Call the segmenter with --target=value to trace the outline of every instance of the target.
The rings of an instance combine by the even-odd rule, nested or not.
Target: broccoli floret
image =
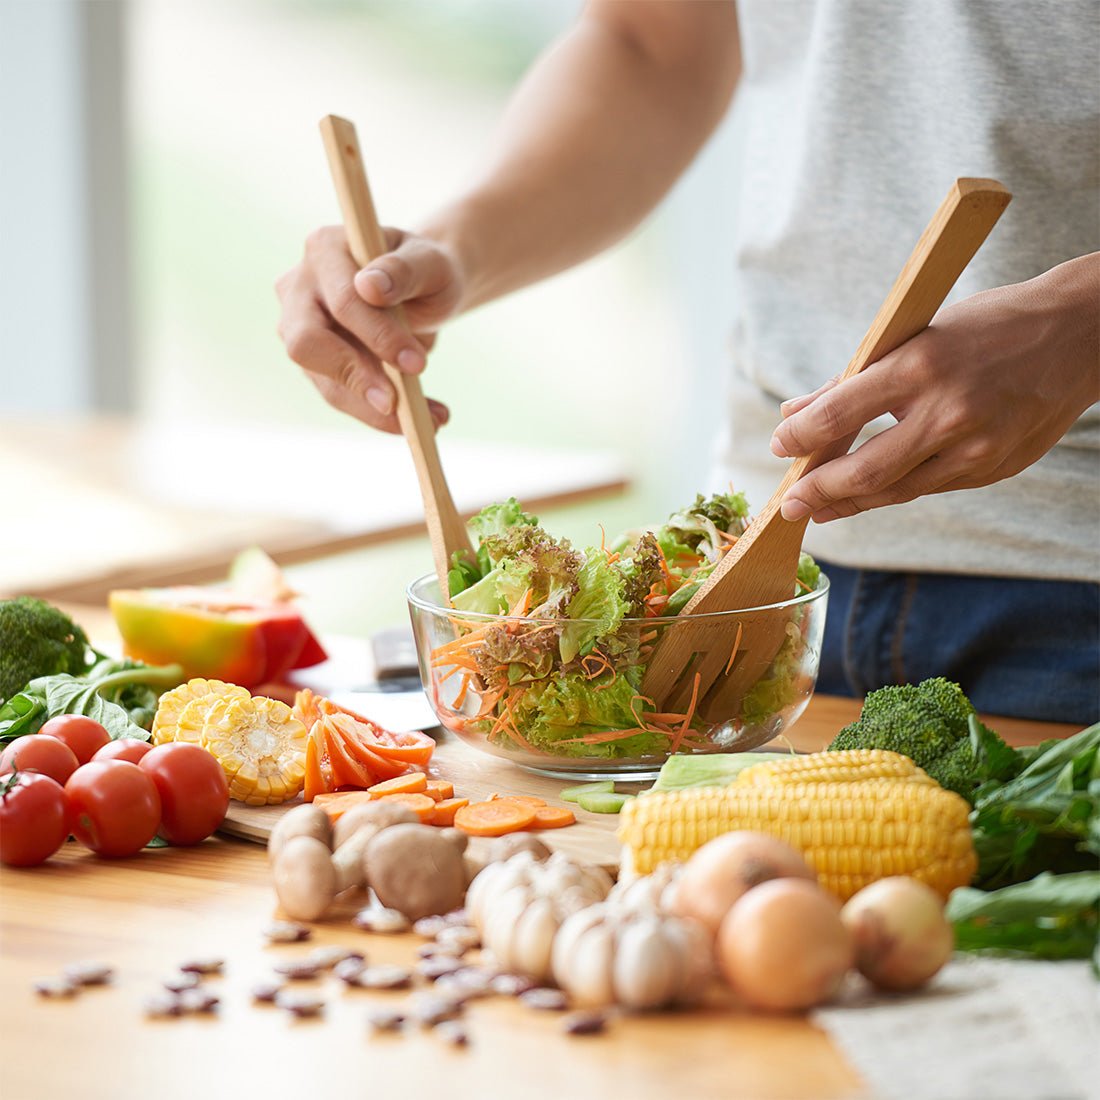
[[[27,683],[38,677],[63,673],[79,675],[86,671],[89,643],[84,631],[65,614],[45,601],[34,597],[23,596],[0,602],[0,702],[19,692]]]
[[[874,748],[897,752],[907,756],[945,788],[971,799],[976,788],[986,777],[978,766],[970,734],[970,716],[976,712],[959,685],[943,678],[933,678],[916,685],[888,686],[867,694],[859,720],[843,729],[829,746],[830,750]],[[990,730],[986,734],[1000,742]]]

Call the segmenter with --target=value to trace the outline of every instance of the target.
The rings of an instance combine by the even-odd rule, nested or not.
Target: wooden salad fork
[[[412,455],[422,495],[426,522],[442,598],[449,604],[448,574],[454,553],[474,561],[475,557],[466,525],[456,508],[443,471],[436,443],[434,426],[418,376],[404,373],[391,364],[383,362],[383,367],[397,394],[397,417]],[[320,127],[346,230],[350,252],[358,266],[363,267],[388,251],[376,213],[360,151],[356,130],[352,122],[330,114],[321,120]],[[404,325],[406,317],[399,304],[389,311]]]
[[[844,453],[850,441],[795,459],[771,499],[660,638],[647,667],[641,690],[662,711],[685,713],[694,698],[700,715],[710,724],[725,721],[738,715],[743,697],[763,675],[781,648],[791,613],[768,608],[791,599],[807,517],[793,522],[783,519],[779,511],[785,492],[810,470]],[[927,327],[966,266],[986,238],[1012,197],[999,182],[986,179],[957,179],[932,218],[839,381],[843,383]],[[700,621],[699,614],[748,608],[747,614]]]

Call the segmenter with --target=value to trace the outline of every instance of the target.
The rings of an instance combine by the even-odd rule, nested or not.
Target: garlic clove
[[[555,934],[558,928],[558,921],[552,900],[545,898],[534,898],[525,908],[516,925],[512,938],[512,967],[540,981],[549,980],[551,965],[551,953]]]
[[[517,969],[517,964],[514,960],[514,936],[517,923],[531,900],[531,893],[525,886],[514,886],[492,898],[487,908],[489,918],[483,931],[483,942],[501,967],[508,969]]]
[[[578,1005],[594,1007],[614,1002],[613,967],[615,948],[615,932],[611,925],[601,922],[593,925],[577,937],[569,958],[563,961],[562,985]]]
[[[625,1007],[642,1010],[656,1008],[671,1001],[680,984],[680,973],[681,956],[676,944],[665,936],[662,919],[654,915],[627,921],[621,925],[616,941],[613,969],[613,982],[616,1001]]]
[[[676,946],[680,961],[678,987],[674,994],[675,1003],[686,1006],[696,1005],[702,997],[715,972],[714,948],[710,935],[703,925],[691,919],[666,917],[664,921],[664,930],[667,939]]]

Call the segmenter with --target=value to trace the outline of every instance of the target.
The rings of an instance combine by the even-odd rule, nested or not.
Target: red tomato
[[[30,771],[5,775],[0,781],[0,862],[10,866],[34,866],[43,862],[58,850],[70,833],[69,807],[62,786],[47,775]]]
[[[28,771],[40,773],[48,776],[63,786],[73,772],[79,766],[79,762],[70,747],[56,737],[42,734],[23,736],[8,745],[0,755],[0,775],[15,771]]]
[[[132,738],[120,738],[111,741],[106,745],[96,751],[91,760],[98,762],[121,759],[137,765],[145,755],[152,749],[152,744]]]
[[[225,816],[229,801],[228,786],[223,768],[210,753],[197,745],[185,743],[167,743],[151,749],[141,760],[139,766],[155,782],[161,803],[161,822],[158,834],[173,845],[189,845],[199,843],[214,832]]]
[[[101,724],[86,716],[65,714],[49,719],[41,728],[39,732],[56,738],[67,744],[76,756],[79,763],[84,764],[91,760],[95,753],[111,740],[107,731]]]
[[[131,855],[141,850],[155,835],[160,821],[160,801],[154,781],[135,764],[122,760],[89,762],[76,770],[66,784],[65,791],[72,809],[74,836],[98,855],[117,858]]]

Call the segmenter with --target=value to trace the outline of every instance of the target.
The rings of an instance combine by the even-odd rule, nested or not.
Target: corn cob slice
[[[179,722],[184,712],[191,704],[205,700],[207,709],[220,697],[248,698],[249,694],[246,689],[217,680],[201,678],[192,678],[161,696],[151,729],[151,739],[155,745],[177,740],[200,743],[205,710],[192,712],[192,719],[182,731]],[[195,719],[200,712],[203,716],[197,719],[197,729]]]
[[[817,874],[822,886],[844,901],[875,880],[892,875],[908,875],[923,881],[945,897],[953,888],[967,884],[978,866],[968,824],[969,807],[963,798],[934,784],[887,778],[853,782],[820,782],[765,785],[734,783],[726,787],[702,788],[648,794],[628,802],[622,809],[618,835],[624,846],[624,870],[645,874],[668,861],[683,860],[713,837],[734,830],[751,830],[782,839],[800,851]]]
[[[805,755],[787,755],[749,767],[737,776],[736,782],[740,784],[768,785],[813,782],[850,782],[884,778],[904,778],[911,782],[934,783],[932,779],[909,758],[899,753],[876,749],[860,749],[822,752]]]
[[[303,723],[293,715],[289,706],[277,700],[258,696],[244,698],[224,697],[216,701],[207,713],[203,729],[202,744],[221,764],[227,778],[231,797],[251,805],[279,804],[298,794],[304,782],[307,732]]]

